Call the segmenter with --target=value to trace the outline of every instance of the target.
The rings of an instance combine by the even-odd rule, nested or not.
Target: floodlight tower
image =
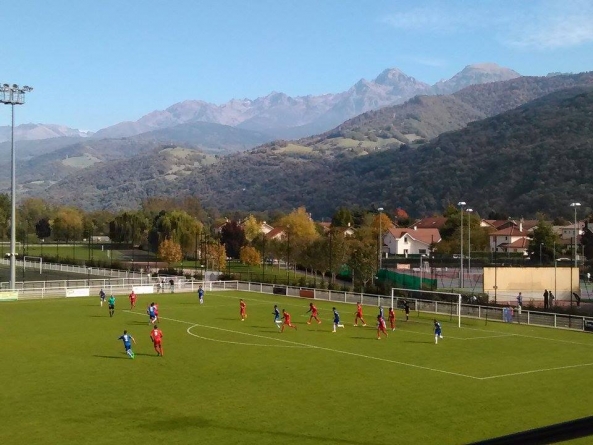
[[[574,244],[573,254],[574,260],[574,267],[576,268],[577,266],[577,208],[581,206],[582,205],[578,202],[574,202],[569,205],[574,208]],[[581,229],[578,229],[579,233]]]
[[[382,207],[378,208],[379,215],[378,213],[379,218],[379,226],[378,247],[378,270],[381,270],[382,266],[382,245],[383,247],[382,239],[382,220],[381,216],[384,209],[385,208]]]
[[[464,288],[463,266],[464,263],[463,258],[463,209],[465,205],[466,207],[466,202],[462,201],[458,202],[458,204],[460,208],[460,231],[461,229],[460,236],[460,288]]]
[[[0,87],[0,103],[8,105],[11,105],[12,122],[11,127],[11,228],[10,251],[10,289],[15,291],[16,283],[16,191],[16,171],[15,148],[14,132],[15,124],[15,118],[14,105],[21,105],[25,103],[25,93],[32,91],[33,87],[25,86],[21,87],[15,84],[11,85],[3,83]]]

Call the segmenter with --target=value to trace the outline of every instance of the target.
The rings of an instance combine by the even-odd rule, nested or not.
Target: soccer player
[[[297,327],[297,326],[292,324],[291,322],[291,318],[290,314],[283,309],[282,312],[284,319],[284,321],[281,328],[281,332],[283,332],[285,326],[288,326],[295,329],[296,331]]]
[[[156,322],[156,318],[154,310],[154,302],[150,304],[147,309],[147,313],[149,316],[149,324],[153,324]]]
[[[435,340],[435,344],[438,344],[438,340],[439,338],[441,339],[443,338],[442,333],[442,329],[440,324],[435,318],[434,321],[434,326]]]
[[[407,300],[404,300],[403,305],[404,305],[404,309],[406,317],[406,321],[410,320],[409,319],[410,308],[408,303]]]
[[[240,299],[240,311],[241,321],[244,321],[246,318],[246,304],[243,299]]]
[[[355,319],[354,326],[358,326],[358,320],[360,319],[362,323],[362,326],[366,326],[366,322],[364,320],[363,315],[363,311],[361,303],[357,303],[356,314]]]
[[[135,340],[132,335],[128,334],[126,329],[125,331],[124,329],[123,333],[124,334],[117,338],[123,341],[126,352],[127,355],[132,359],[134,359],[134,353],[131,348],[131,341],[133,341],[135,345],[136,344]]]
[[[130,310],[132,310],[135,306],[137,297],[133,289],[132,291],[129,295],[130,305],[131,305]]]
[[[384,318],[384,311],[382,306],[379,306],[379,314],[378,314],[383,320]]]
[[[336,333],[336,328],[339,327],[344,328],[344,325],[340,323],[340,317],[335,307],[332,308],[334,317],[333,324],[333,330],[332,332]]]
[[[112,294],[108,300],[108,305],[109,313],[110,317],[113,317],[115,309],[115,298]]]
[[[309,320],[307,323],[307,324],[311,324],[312,319],[315,319],[319,325],[321,322],[318,317],[318,310],[314,304],[312,303],[310,303],[310,307],[307,313],[311,312],[311,315]]]
[[[395,319],[396,319],[394,310],[391,306],[389,309],[388,316],[390,324],[390,326],[393,332],[395,329]]]
[[[385,334],[385,337],[389,336],[386,330],[385,319],[381,317],[381,315],[377,315],[377,339],[380,340],[381,338],[381,333]]]
[[[101,289],[99,293],[100,299],[100,305],[102,308],[104,302],[106,298],[106,295],[103,289]]]
[[[204,291],[201,285],[200,284],[198,291],[199,303],[202,304],[204,303],[203,296],[204,298]]]
[[[160,329],[159,330],[157,325],[154,325],[154,326],[150,334],[150,338],[153,343],[154,348],[157,353],[157,356],[163,356],[162,339],[163,335],[161,330]]]
[[[157,303],[153,303],[154,310],[155,322],[160,321],[159,318],[158,304]]]
[[[273,311],[274,318],[274,322],[279,330],[281,329],[282,322],[279,309],[278,309],[277,305],[274,305],[274,313]]]

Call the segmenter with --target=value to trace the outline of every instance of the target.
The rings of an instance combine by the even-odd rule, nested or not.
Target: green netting
[[[421,284],[420,277],[408,274],[398,273],[384,269],[380,269],[377,275],[378,281],[390,284],[393,287],[397,287],[421,290]],[[422,278],[422,288],[436,289],[437,283],[437,279]]]

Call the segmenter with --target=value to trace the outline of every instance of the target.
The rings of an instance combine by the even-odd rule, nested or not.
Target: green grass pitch
[[[0,444],[177,444],[200,443],[231,444],[461,444],[590,415],[593,337],[589,334],[463,319],[462,329],[447,317],[441,317],[444,338],[435,346],[430,315],[412,313],[409,323],[399,311],[396,331],[377,342],[375,325],[376,307],[364,306],[368,327],[353,327],[354,306],[316,301],[323,323],[306,325],[309,300],[244,292],[206,292],[205,305],[199,305],[196,294],[139,295],[137,309],[130,313],[127,298],[118,296],[115,317],[109,318],[106,305],[100,308],[98,298],[62,299],[0,303],[0,330],[3,341],[0,377],[2,384]],[[150,327],[144,310],[152,299],[159,303],[165,357],[157,357],[149,340]],[[272,320],[273,303],[290,312],[299,329],[279,333]],[[135,359],[128,359],[118,338],[126,328],[136,339]],[[331,334],[331,307],[336,304],[346,327]],[[239,297],[247,301],[247,320],[239,321]]]

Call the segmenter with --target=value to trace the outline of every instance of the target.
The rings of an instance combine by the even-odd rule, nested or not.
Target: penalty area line
[[[167,320],[184,324],[193,325],[189,328],[199,327],[233,333],[262,338],[269,340],[273,340],[294,345],[296,346],[315,349],[367,359],[379,361],[422,370],[434,372],[477,380],[482,380],[483,378],[473,376],[419,365],[378,357],[352,352],[335,349],[287,340],[254,334],[217,327],[198,324],[182,320],[164,317],[159,317],[165,320]],[[146,315],[138,312],[128,311],[127,312],[138,315]]]
[[[534,370],[512,373],[504,374],[477,378],[480,380],[489,380],[499,378],[509,377],[537,373],[544,372],[561,370],[577,368],[591,366],[593,366],[593,363],[585,363],[583,364],[571,365],[558,367],[546,368]]]

